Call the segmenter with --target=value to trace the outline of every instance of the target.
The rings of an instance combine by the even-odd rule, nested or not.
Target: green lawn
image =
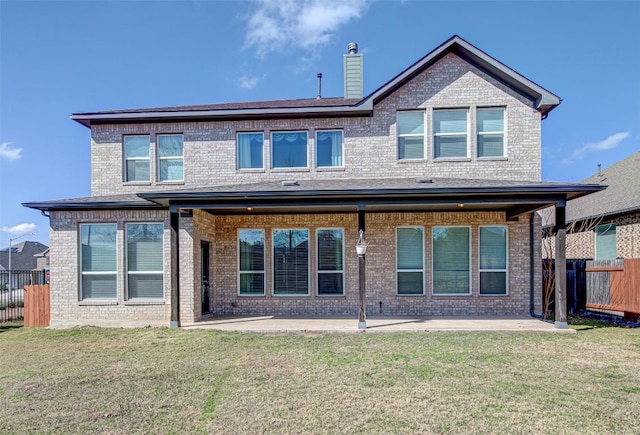
[[[270,335],[193,330],[146,329],[126,330],[88,328],[62,331],[15,328],[0,325],[0,433],[330,433],[638,433],[640,426],[640,330],[581,326],[578,334],[518,333],[446,333]]]

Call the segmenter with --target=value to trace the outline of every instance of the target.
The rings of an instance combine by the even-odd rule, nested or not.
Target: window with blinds
[[[504,295],[508,294],[507,285],[508,258],[507,253],[507,228],[504,226],[481,226],[479,238],[479,252],[480,294],[487,295]]]
[[[127,223],[126,228],[126,253],[127,275],[127,299],[162,299],[164,294],[163,237],[164,224],[160,223]]]
[[[424,294],[424,259],[423,250],[424,242],[423,235],[424,231],[422,227],[398,227],[396,230],[396,249],[397,271],[397,295],[420,295]]]
[[[455,158],[468,157],[468,111],[465,109],[460,109],[450,110],[433,110],[434,136],[434,158]]]
[[[344,295],[344,233],[342,229],[319,229],[317,232],[317,263],[318,295]]]
[[[164,134],[157,136],[158,160],[158,181],[181,181],[184,179],[183,156],[183,134]]]
[[[80,296],[81,300],[100,299],[117,299],[117,271],[116,224],[104,224],[80,224],[80,267],[81,271]]]
[[[477,110],[477,117],[476,121],[477,127],[477,151],[478,157],[502,157],[505,155],[504,144],[504,108],[481,108]]]
[[[397,113],[397,144],[398,148],[397,152],[399,160],[408,159],[422,159],[425,157],[424,148],[424,111],[402,111]]]
[[[239,295],[248,296],[263,296],[265,293],[265,262],[264,258],[265,250],[265,235],[263,230],[247,229],[243,229],[238,231],[239,253],[239,272],[238,279]]]
[[[147,135],[139,135],[135,136],[124,136],[124,181],[128,182],[143,181],[150,181],[150,137]]]
[[[273,278],[274,282],[273,295],[309,295],[309,231],[306,229],[279,229],[273,231]]]
[[[433,295],[451,295],[470,294],[470,227],[434,227],[432,233],[433,237],[432,244],[433,274]]]

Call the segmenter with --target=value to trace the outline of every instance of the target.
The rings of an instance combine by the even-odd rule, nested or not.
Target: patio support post
[[[170,210],[171,242],[171,311],[170,328],[177,328],[180,326],[179,285],[179,210]]]
[[[366,250],[366,244],[364,240],[365,222],[365,211],[363,206],[360,206],[358,210],[358,216],[359,238],[357,245],[359,281],[359,314],[358,329],[367,329],[366,321],[365,302],[366,280],[366,264],[365,260]],[[363,246],[363,248],[359,248],[359,246]]]
[[[555,327],[559,329],[564,329],[568,328],[567,315],[567,299],[566,274],[566,205],[564,201],[556,204],[555,212],[556,220],[555,230],[556,234],[555,249]]]

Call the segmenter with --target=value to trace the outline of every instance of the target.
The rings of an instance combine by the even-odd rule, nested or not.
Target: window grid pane
[[[468,125],[467,114],[467,110],[436,110],[433,112],[434,126],[434,158],[450,158],[467,157],[468,144],[467,131]]]
[[[478,157],[500,157],[504,156],[504,109],[477,109],[477,129]]]
[[[129,299],[140,298],[162,298],[164,293],[163,237],[164,225],[160,223],[137,223],[126,225],[127,267],[127,293]]]
[[[479,262],[480,276],[480,294],[498,294],[507,295],[507,229],[503,226],[480,226],[479,254],[480,256]]]
[[[239,246],[239,295],[264,295],[265,291],[264,270],[264,260],[265,238],[263,230],[240,230],[238,234]]]
[[[116,240],[116,224],[81,224],[80,229],[80,256],[81,278],[81,299],[117,299],[117,263]]]
[[[183,181],[183,135],[160,135],[157,137],[158,145],[158,154],[160,170],[159,171],[159,181]]]
[[[424,111],[408,111],[406,112],[397,112],[397,119],[398,149],[398,159],[420,159],[424,158]]]
[[[470,270],[469,263],[470,253],[469,249],[470,245],[470,232],[468,227],[433,227],[433,294],[470,294]]]
[[[344,237],[342,229],[319,229],[317,233],[318,267],[318,295],[326,294],[339,295],[343,294],[343,273],[344,267],[343,252],[344,250],[343,245]]]
[[[124,143],[125,171],[125,181],[149,181],[150,179],[149,159],[150,137],[148,136],[124,136]]]
[[[424,290],[423,249],[423,228],[419,227],[414,227],[410,228],[396,228],[396,252],[397,274],[397,294],[423,294]]]

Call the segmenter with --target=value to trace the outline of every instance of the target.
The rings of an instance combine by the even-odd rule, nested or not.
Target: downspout
[[[530,262],[530,302],[530,313],[531,317],[542,318],[542,315],[536,314],[535,311],[535,248],[534,250],[535,225],[534,220],[535,212],[531,212],[529,216],[529,238],[530,236],[529,244],[530,250],[529,254]]]

